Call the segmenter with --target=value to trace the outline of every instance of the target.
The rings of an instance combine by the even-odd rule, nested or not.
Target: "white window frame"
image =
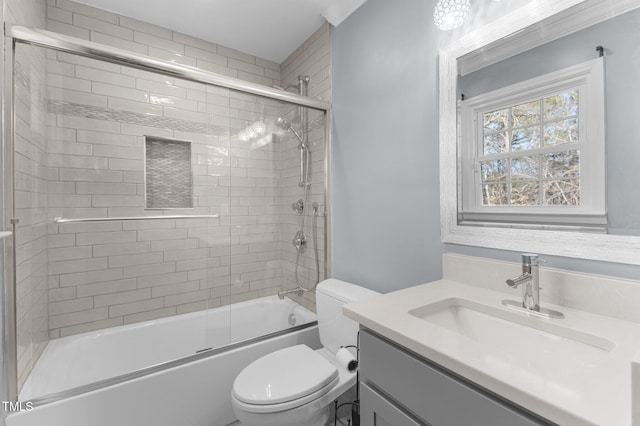
[[[564,226],[592,227],[594,231],[603,231],[606,225],[605,172],[605,105],[604,82],[604,58],[599,58],[475,96],[460,103],[461,135],[458,139],[462,174],[460,181],[461,205],[459,220],[466,225],[485,222],[519,224],[524,227],[531,223]],[[579,89],[578,124],[579,139],[577,143],[558,145],[557,150],[580,150],[580,206],[482,206],[480,162],[483,158],[482,122],[484,113],[501,109],[554,95],[572,89]],[[536,150],[522,150],[521,155],[535,154]]]

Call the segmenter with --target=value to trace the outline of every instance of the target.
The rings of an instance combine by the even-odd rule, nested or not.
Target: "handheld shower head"
[[[278,117],[275,122],[275,124],[279,126],[281,128],[287,131],[291,129],[292,126],[291,125],[286,119],[282,117]]]
[[[282,117],[278,117],[275,122],[276,125],[284,130],[288,132],[292,132],[300,142],[301,146],[305,149],[306,145],[303,140],[302,136],[293,128],[292,124]]]

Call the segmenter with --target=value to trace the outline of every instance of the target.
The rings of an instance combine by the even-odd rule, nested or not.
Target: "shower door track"
[[[35,408],[40,406],[107,387],[177,367],[196,361],[204,359],[230,351],[235,350],[271,339],[304,330],[318,325],[317,320],[298,325],[264,335],[233,343],[214,349],[206,349],[178,359],[164,362],[127,373],[90,383],[66,390],[34,398],[30,400]]]
[[[119,64],[149,71],[149,70],[191,81],[210,84],[283,101],[328,112],[330,105],[326,102],[282,90],[202,70],[192,67],[156,59],[151,57],[104,45],[40,29],[22,26],[5,24],[5,36],[19,42],[44,47]]]
[[[5,47],[8,53],[6,57],[4,79],[5,84],[3,120],[4,154],[11,153],[8,159],[3,159],[5,167],[9,169],[10,175],[14,173],[13,161],[14,147],[14,101],[13,94],[14,72],[14,56],[16,43],[38,46],[144,70],[195,82],[209,84],[281,101],[321,111],[325,114],[325,127],[324,161],[325,169],[324,192],[325,219],[324,240],[328,241],[332,226],[329,206],[330,194],[331,116],[330,103],[283,90],[222,75],[158,59],[105,45],[36,28],[4,23]],[[13,266],[8,273],[11,285],[5,285],[5,336],[7,361],[8,399],[12,401],[18,401],[17,376],[17,354],[16,349],[17,321],[15,285],[16,276],[15,253],[13,253]],[[13,212],[10,218],[13,232],[16,225],[14,191],[6,199],[5,209]],[[326,244],[324,252],[324,266],[325,278],[330,277],[331,265],[330,245]],[[1,231],[8,225],[3,222]],[[9,185],[13,187],[13,177]],[[143,375],[148,373],[145,368]],[[6,175],[6,169],[1,172]],[[15,244],[11,249],[15,251]]]

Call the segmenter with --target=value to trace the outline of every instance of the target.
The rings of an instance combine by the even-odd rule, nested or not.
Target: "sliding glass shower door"
[[[123,65],[121,60],[106,61],[72,52],[16,42],[13,59],[12,132],[6,150],[12,160],[2,176],[13,183],[13,190],[4,194],[6,214],[16,222],[15,249],[8,246],[17,261],[14,284],[16,319],[9,318],[17,339],[13,382],[20,400],[50,401],[137,377],[228,349],[239,342],[255,339],[312,321],[315,308],[315,285],[326,277],[327,195],[327,136],[326,110],[293,104],[286,95],[263,96],[184,78],[161,67]]]
[[[230,295],[230,180],[229,97],[228,90],[70,54],[18,43],[15,53],[15,165],[17,232],[17,288],[18,385],[25,400],[92,383],[197,353],[217,343],[208,341],[206,309],[225,305],[220,299]],[[222,345],[229,341],[229,311],[219,307],[214,320],[223,324],[216,337]],[[157,335],[147,336],[141,327],[157,319]],[[91,338],[96,330],[103,331],[100,339]]]

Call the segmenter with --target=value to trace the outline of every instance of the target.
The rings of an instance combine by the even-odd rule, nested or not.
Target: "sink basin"
[[[390,293],[364,301],[344,305],[345,314],[373,332],[446,369],[557,424],[566,425],[609,425],[632,426],[632,400],[635,418],[640,418],[640,325],[627,311],[621,313],[627,320],[596,311],[577,309],[585,300],[564,307],[545,302],[544,307],[558,310],[566,316],[562,319],[544,318],[504,306],[503,298],[518,296],[477,285],[471,285],[445,279]],[[592,291],[591,280],[581,287],[576,283],[562,299],[569,302],[575,291]],[[618,304],[609,300],[608,292],[592,292],[588,304],[596,294],[606,298],[603,302]],[[637,363],[634,377],[630,367],[634,359]],[[505,271],[491,276],[510,276],[510,272]],[[574,282],[565,277],[563,283]],[[477,277],[482,285],[485,278]],[[618,290],[611,287],[610,294]]]
[[[551,362],[555,364],[567,362],[575,367],[578,363],[586,367],[594,367],[615,347],[614,343],[604,338],[560,325],[559,320],[537,318],[524,313],[510,311],[505,308],[488,306],[461,298],[451,298],[410,310],[408,314],[491,348],[492,353],[500,352],[501,358],[513,358],[518,366],[524,363],[529,367],[544,366]]]

